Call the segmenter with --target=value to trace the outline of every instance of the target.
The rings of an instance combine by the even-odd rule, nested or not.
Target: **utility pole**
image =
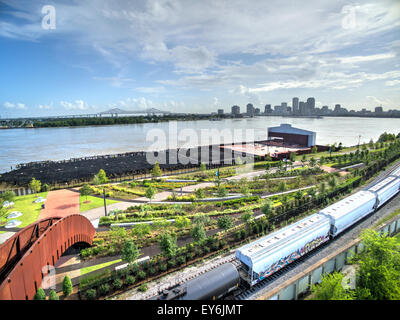
[[[107,216],[106,200],[105,192],[105,188],[103,188],[103,194],[104,204],[105,216]]]

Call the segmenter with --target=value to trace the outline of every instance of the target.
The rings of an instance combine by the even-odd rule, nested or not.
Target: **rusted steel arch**
[[[53,217],[41,220],[26,227],[17,233],[0,246],[0,264],[2,275],[0,279],[0,300],[29,300],[33,298],[37,290],[41,285],[43,279],[48,273],[46,266],[54,266],[55,263],[66,250],[77,242],[85,242],[91,245],[95,234],[95,229],[89,220],[83,216],[78,214],[74,214],[63,218],[59,217]]]

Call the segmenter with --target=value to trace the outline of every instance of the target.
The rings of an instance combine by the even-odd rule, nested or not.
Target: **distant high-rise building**
[[[246,112],[249,117],[250,116],[254,116],[255,109],[254,108],[252,104],[250,102],[248,105],[247,103],[246,109],[247,107]]]
[[[299,104],[299,111],[301,115],[306,115],[307,113],[306,107],[306,103],[302,101],[300,101]]]
[[[236,105],[233,105],[231,111],[232,115],[240,115],[240,107]]]
[[[314,114],[315,108],[315,98],[311,97],[310,96],[307,100],[306,105],[307,103],[307,109],[309,113],[310,114]]]
[[[224,114],[224,110],[222,109],[218,109],[217,113],[218,111],[218,115],[223,115]]]
[[[292,109],[293,113],[297,114],[298,112],[299,114],[299,99],[298,97],[294,97],[292,100]]]
[[[260,108],[255,108],[254,113],[255,111],[255,115],[259,115],[260,113]]]
[[[383,110],[382,106],[377,106],[379,107],[375,107],[375,113],[382,113],[383,111]]]
[[[272,113],[272,111],[271,104],[266,104],[265,106],[264,113]]]
[[[336,113],[341,111],[341,105],[340,104],[336,104],[334,110],[335,114]]]

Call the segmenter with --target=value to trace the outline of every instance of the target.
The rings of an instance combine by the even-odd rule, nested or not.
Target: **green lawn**
[[[97,208],[104,206],[104,202],[103,198],[96,197],[92,196],[80,196],[80,212],[82,212],[87,211],[92,209]],[[115,203],[119,202],[118,201],[106,199],[106,203],[107,205]],[[84,203],[87,201],[88,201],[88,203]]]
[[[104,263],[91,266],[80,269],[81,273],[81,275],[84,275],[91,272],[101,269],[106,267],[117,263],[122,261],[122,259],[117,259],[119,260],[115,260]]]
[[[43,192],[38,194],[19,196],[16,196],[12,202],[15,204],[8,210],[9,214],[14,211],[18,211],[24,214],[20,217],[14,218],[22,222],[17,228],[22,228],[36,221],[40,213],[42,203],[32,203],[36,198],[40,196],[46,199],[47,195],[47,192]],[[13,219],[6,219],[7,222]]]

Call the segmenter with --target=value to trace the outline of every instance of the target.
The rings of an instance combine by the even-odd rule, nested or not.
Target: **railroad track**
[[[290,271],[298,267],[306,261],[317,255],[330,246],[332,246],[345,236],[350,234],[353,230],[365,222],[369,220],[373,220],[376,212],[369,215],[359,221],[353,225],[344,232],[327,242],[316,248],[312,251],[301,257],[290,264],[279,270],[267,278],[263,280],[251,287],[248,286],[242,282],[238,289],[226,298],[230,299],[241,300],[245,300],[259,291],[265,288],[272,283],[277,280],[282,276],[286,274]],[[378,175],[374,180],[369,183],[365,189],[369,187],[370,185],[375,184],[383,179],[392,173],[392,172],[400,167],[400,161],[387,170]],[[381,210],[388,204],[386,204],[377,211]]]

